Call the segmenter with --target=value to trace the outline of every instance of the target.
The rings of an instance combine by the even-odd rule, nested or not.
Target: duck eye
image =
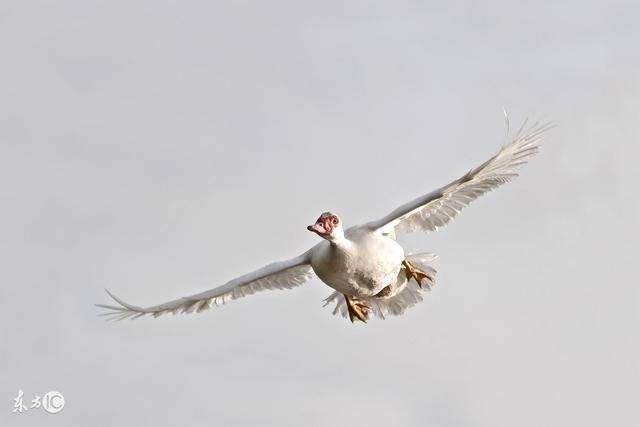
[[[338,220],[337,218],[333,218],[332,222],[335,226],[336,225],[338,224]]]

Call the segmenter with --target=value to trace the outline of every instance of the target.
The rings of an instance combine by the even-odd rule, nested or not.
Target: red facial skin
[[[333,215],[327,215],[325,216],[320,216],[317,220],[315,224],[307,227],[308,230],[316,233],[322,236],[327,236],[331,234],[334,228],[339,224],[339,220],[337,216]]]

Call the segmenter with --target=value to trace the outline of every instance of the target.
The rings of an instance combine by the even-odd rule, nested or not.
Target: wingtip
[[[127,311],[127,309],[123,307],[113,306],[114,305],[100,304],[94,304],[94,306],[105,309],[119,311]]]
[[[507,140],[510,134],[510,123],[509,116],[507,110],[505,106],[503,106],[503,113],[505,121],[505,126],[506,134]]]
[[[107,289],[105,287],[105,292],[116,302],[121,306],[126,309],[130,310],[134,310],[134,307],[115,296],[114,294]]]

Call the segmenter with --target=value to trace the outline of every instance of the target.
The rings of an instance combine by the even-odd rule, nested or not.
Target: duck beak
[[[319,235],[321,235],[321,236],[326,234],[326,231],[323,225],[319,223],[315,223],[317,224],[309,225],[307,228],[307,230],[314,232]]]

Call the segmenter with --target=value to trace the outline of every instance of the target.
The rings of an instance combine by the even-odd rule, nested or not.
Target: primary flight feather
[[[381,219],[345,229],[338,215],[326,211],[308,229],[324,239],[301,255],[286,261],[270,264],[260,269],[236,278],[217,288],[150,307],[140,307],[126,303],[107,291],[118,305],[95,304],[109,311],[103,314],[114,319],[136,318],[146,315],[157,316],[167,313],[188,313],[204,310],[266,289],[288,289],[301,285],[316,275],[326,284],[335,290],[326,300],[325,305],[335,303],[334,314],[365,322],[372,315],[383,318],[388,315],[398,315],[422,300],[422,292],[434,286],[435,270],[427,264],[435,256],[429,253],[409,255],[395,239],[396,232],[434,231],[448,223],[473,200],[516,177],[518,169],[537,153],[542,136],[552,126],[536,124],[528,126],[526,120],[514,137],[493,157],[447,185],[402,205]]]

